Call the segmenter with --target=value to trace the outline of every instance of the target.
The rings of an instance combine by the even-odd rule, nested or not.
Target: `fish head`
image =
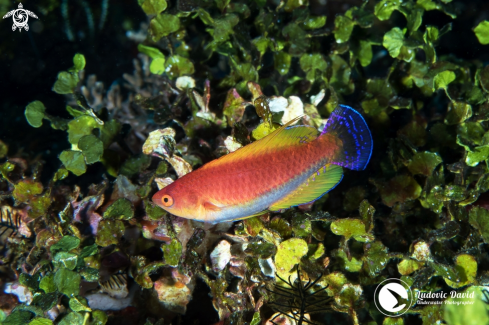
[[[185,186],[178,181],[177,181],[156,192],[152,198],[154,203],[173,215],[184,218],[202,221],[206,221],[206,217],[205,210],[198,195],[191,187]]]

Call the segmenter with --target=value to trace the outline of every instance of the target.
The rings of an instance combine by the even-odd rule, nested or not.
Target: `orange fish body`
[[[342,167],[359,170],[364,169],[368,163],[372,150],[372,141],[369,129],[361,115],[348,106],[339,106],[332,114],[321,135],[315,128],[304,126],[290,126],[295,120],[288,123],[264,138],[213,161],[179,179],[156,193],[153,197],[154,202],[170,213],[180,217],[214,223],[242,219],[269,211],[276,211],[311,202],[317,199],[330,190],[342,180]]]

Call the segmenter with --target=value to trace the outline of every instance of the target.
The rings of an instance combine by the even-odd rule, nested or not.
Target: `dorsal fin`
[[[343,176],[343,172],[342,167],[332,164],[327,164],[316,172],[294,191],[279,201],[270,206],[268,210],[275,211],[308,203],[316,200],[336,186],[341,180]]]
[[[232,153],[221,157],[213,162],[213,164],[218,164],[250,157],[258,154],[262,154],[270,150],[275,150],[282,147],[286,147],[296,143],[307,143],[314,140],[318,137],[319,133],[314,127],[301,125],[295,126],[290,126],[303,116],[299,116],[279,128],[267,136],[248,145],[239,149]],[[202,168],[206,168],[205,164]]]

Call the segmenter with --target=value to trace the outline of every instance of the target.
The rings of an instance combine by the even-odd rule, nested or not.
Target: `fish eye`
[[[164,195],[161,199],[162,204],[166,207],[168,207],[172,206],[174,202],[173,198],[169,195]]]

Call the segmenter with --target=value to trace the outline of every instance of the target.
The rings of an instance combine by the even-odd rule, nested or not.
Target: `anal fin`
[[[275,211],[309,203],[318,199],[337,185],[341,180],[343,176],[343,171],[341,166],[331,164],[327,164],[310,177],[294,191],[279,201],[270,206],[268,210]]]
[[[243,217],[237,219],[233,219],[233,221],[238,221],[254,217],[263,215],[264,214],[269,212],[269,210],[264,210],[262,211],[261,211],[257,213]]]

